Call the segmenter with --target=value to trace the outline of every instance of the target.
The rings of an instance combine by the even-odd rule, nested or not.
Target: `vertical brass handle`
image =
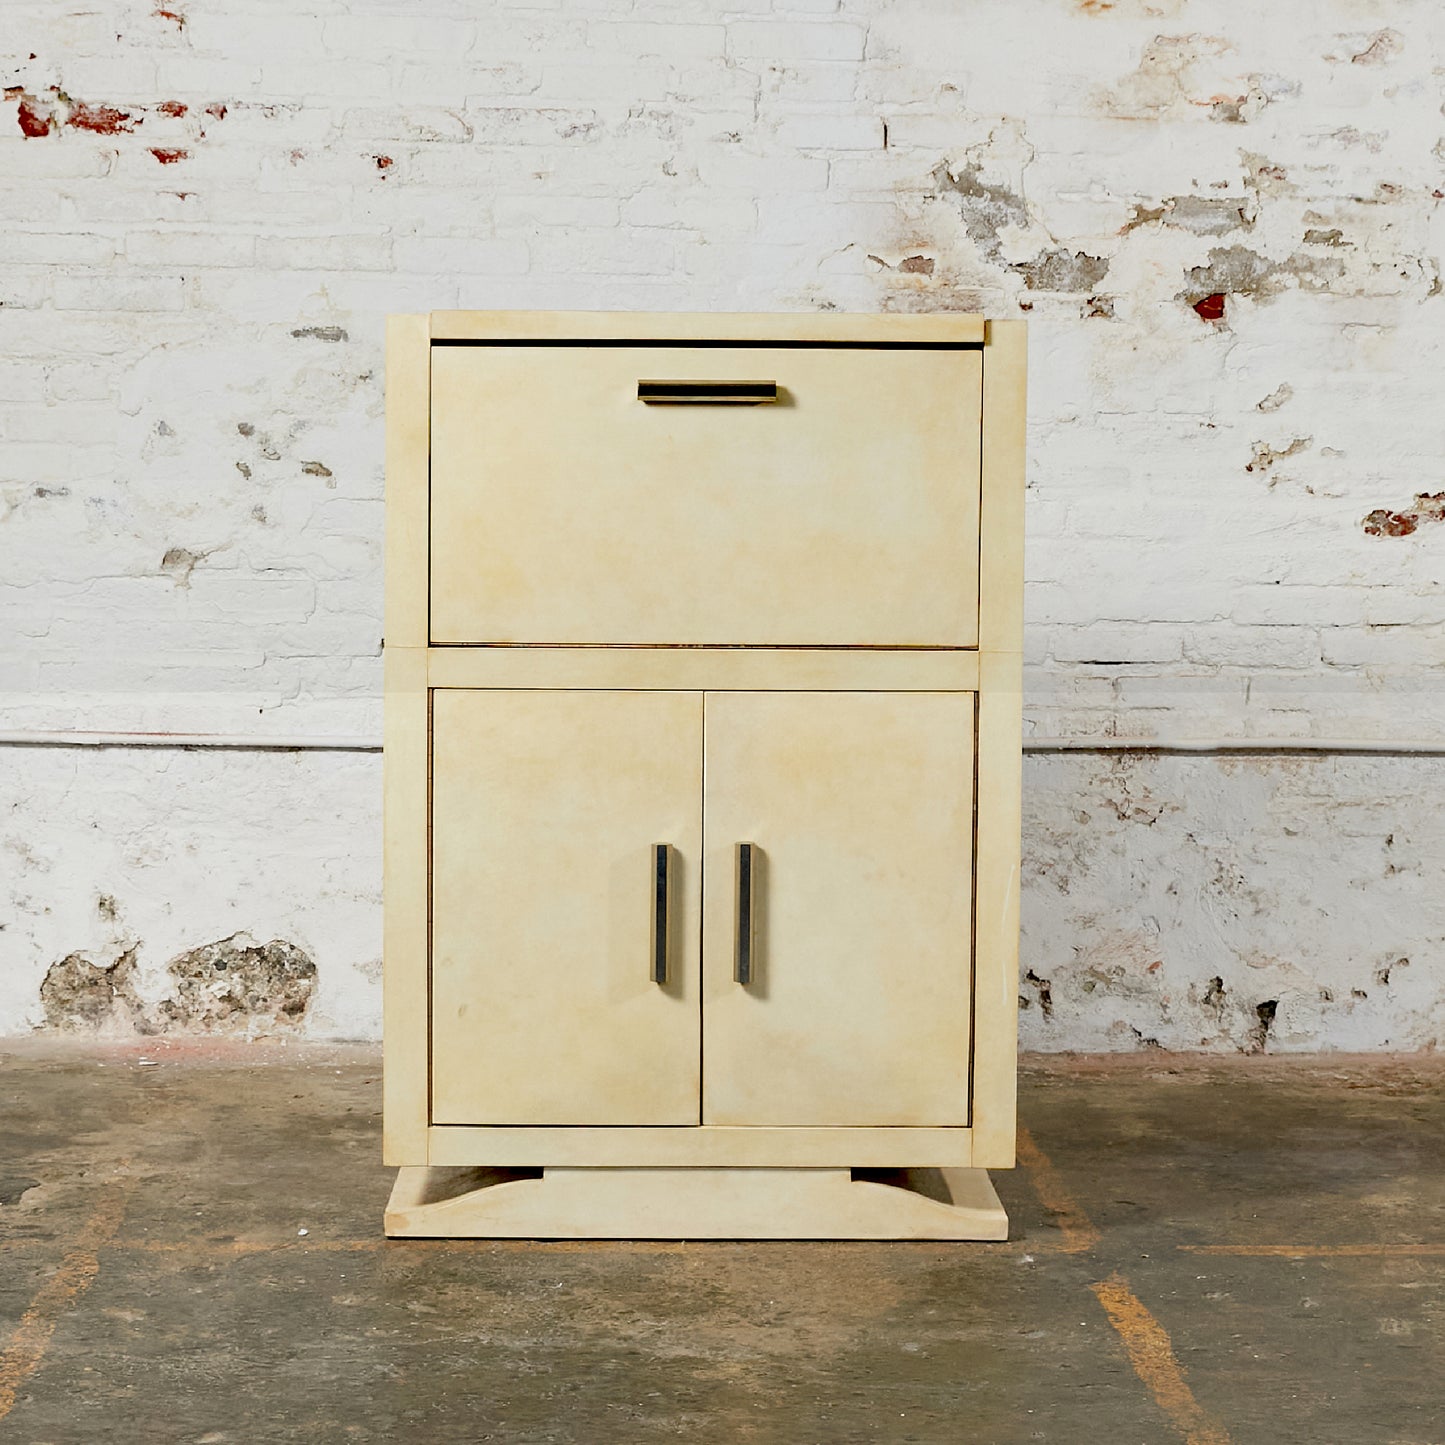
[[[653,845],[651,921],[651,981],[662,986],[668,982],[669,960],[669,946],[670,860],[671,852],[670,844],[661,843]]]
[[[754,970],[756,919],[755,897],[757,864],[756,847],[751,843],[738,843],[736,847],[735,948],[735,981],[744,987],[751,984]]]

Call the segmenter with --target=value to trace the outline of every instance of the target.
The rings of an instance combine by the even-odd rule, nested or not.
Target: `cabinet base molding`
[[[957,1240],[1000,1241],[1008,1238],[1008,1220],[984,1168],[877,1170],[750,1168],[565,1168],[517,1169],[401,1167],[385,1213],[385,1233],[395,1238]]]

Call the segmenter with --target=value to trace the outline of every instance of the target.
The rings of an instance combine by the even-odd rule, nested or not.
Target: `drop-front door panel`
[[[707,692],[705,702],[703,1122],[711,1125],[884,1126],[962,1126],[968,1123],[974,796],[974,694]],[[738,844],[753,844],[751,982],[736,981],[738,932],[749,923],[739,904]]]
[[[431,348],[431,638],[438,643],[841,645],[971,647],[977,643],[981,361],[978,350],[762,347],[452,345]],[[778,400],[759,405],[645,404],[637,389],[645,381],[775,381]]]
[[[701,835],[702,695],[696,692],[563,692],[439,690],[433,702],[432,903],[432,1120],[441,1124],[696,1125],[699,1115],[699,867]],[[669,844],[664,933],[657,931],[658,844]],[[659,944],[666,944],[666,982],[656,982]]]

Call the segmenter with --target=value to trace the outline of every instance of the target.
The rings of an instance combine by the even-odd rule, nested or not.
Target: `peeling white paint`
[[[1024,851],[1021,1041],[1026,1048],[1104,1050],[1156,1047],[1187,1050],[1434,1049],[1445,1037],[1445,899],[1436,883],[1445,837],[1440,801],[1445,761],[1438,757],[1193,757],[1126,755],[1033,757],[1027,761]]]
[[[164,1003],[177,992],[166,966],[183,954],[242,933],[263,944],[274,939],[303,950],[316,964],[316,993],[298,1032],[319,1038],[376,1038],[380,1021],[380,759],[373,755],[0,747],[0,1009],[0,1034],[27,1030],[45,1021],[39,988],[51,966],[73,953],[103,967],[133,950],[131,982],[143,1015],[168,1028]],[[128,1022],[122,1010],[105,1027],[124,1031]]]

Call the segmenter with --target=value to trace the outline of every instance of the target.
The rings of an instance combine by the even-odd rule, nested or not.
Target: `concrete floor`
[[[363,1048],[160,1044],[80,1049],[28,1041],[0,1046],[0,1439],[30,1442],[580,1442],[988,1442],[1433,1445],[1445,1440],[1445,1071],[1435,1059],[1035,1060],[1021,1080],[1026,1168],[994,1176],[1015,1224],[1008,1244],[602,1244],[382,1241],[379,1222],[391,1175],[379,1166],[377,1053]]]

